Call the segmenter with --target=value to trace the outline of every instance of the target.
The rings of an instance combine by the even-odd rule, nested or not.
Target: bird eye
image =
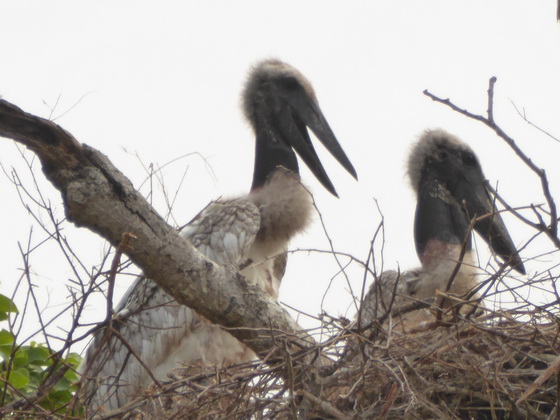
[[[298,89],[300,86],[300,84],[295,78],[291,77],[286,77],[282,79],[281,78],[279,82],[282,87],[288,90],[293,90],[291,91]]]
[[[465,152],[463,153],[462,154],[462,159],[463,163],[467,165],[472,166],[476,165],[476,159],[474,155],[470,153],[466,152]]]
[[[442,150],[440,150],[438,154],[439,158],[440,161],[447,160],[448,158],[448,153],[446,151]]]

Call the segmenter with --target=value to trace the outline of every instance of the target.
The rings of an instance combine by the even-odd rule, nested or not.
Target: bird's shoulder
[[[382,273],[377,280],[378,285],[389,292],[393,290],[400,295],[413,295],[415,286],[419,279],[422,272],[421,269],[416,269],[412,270],[408,270],[403,272],[395,270],[387,270]]]
[[[421,270],[417,269],[402,272],[394,270],[388,270],[381,273],[370,287],[362,303],[362,313],[365,314],[365,318],[369,320],[383,316],[394,307],[398,307],[407,302],[414,296],[417,285],[421,278]]]
[[[201,252],[214,261],[220,264],[241,264],[248,250],[253,243],[260,227],[261,219],[259,208],[252,202],[244,198],[214,201],[196,216],[185,228],[181,234],[187,239]]]

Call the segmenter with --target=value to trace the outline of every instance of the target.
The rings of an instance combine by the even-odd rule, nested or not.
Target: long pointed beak
[[[337,197],[338,195],[315,150],[306,127],[309,127],[325,147],[352,176],[357,179],[356,171],[343,150],[319,108],[307,95],[290,100],[290,106],[284,106],[276,122],[284,138],[306,164],[315,176],[327,190]]]
[[[474,227],[481,237],[485,240],[495,253],[503,259],[505,263],[521,274],[525,274],[525,268],[501,217],[497,212],[495,205],[485,185],[485,181],[481,173],[478,171],[471,170],[464,173],[454,187],[452,193],[456,200],[463,206],[467,213],[468,218],[471,219],[475,217],[479,219]]]
[[[462,246],[466,240],[467,249],[471,250],[471,243],[468,230],[470,222],[465,216],[464,212],[457,204],[455,200],[446,189],[441,186],[440,182],[428,173],[422,179],[419,189],[414,224],[414,236],[417,253],[423,265],[429,265],[432,259],[444,255],[446,246]]]
[[[352,164],[345,153],[335,136],[319,107],[314,103],[310,102],[307,107],[300,107],[304,109],[299,109],[300,116],[305,124],[312,130],[315,135],[338,162],[357,180],[357,174]]]

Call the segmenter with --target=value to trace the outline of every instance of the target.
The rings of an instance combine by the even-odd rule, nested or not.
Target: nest
[[[463,319],[456,322],[431,322],[407,332],[386,325],[360,332],[352,331],[350,324],[342,319],[325,321],[325,327],[330,329],[331,337],[328,341],[293,358],[241,365],[222,370],[208,371],[195,377],[177,378],[159,388],[153,388],[130,407],[125,408],[128,418],[249,419],[284,419],[302,416],[318,419],[547,419],[558,418],[560,356],[558,339],[559,327],[547,313],[537,311],[522,317],[513,311],[490,312],[473,320]],[[310,354],[315,354],[314,364],[305,365],[301,361],[310,359]],[[318,371],[316,362],[321,357],[327,362]]]
[[[557,418],[558,389],[557,374],[560,367],[558,336],[559,329],[556,323],[545,324],[516,321],[512,313],[499,313],[472,321],[464,320],[457,323],[444,324],[432,323],[414,332],[392,334],[373,342],[367,342],[361,338],[360,354],[347,366],[347,384],[352,386],[350,392],[337,396],[335,404],[340,410],[353,418],[458,419],[538,419]]]

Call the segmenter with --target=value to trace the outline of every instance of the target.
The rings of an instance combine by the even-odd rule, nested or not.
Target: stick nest
[[[388,325],[373,327],[357,333],[345,319],[332,319],[324,322],[323,335],[328,329],[330,339],[310,351],[323,357],[325,368],[320,372],[309,366],[298,371],[293,360],[263,363],[259,362],[208,372],[189,378],[177,378],[160,389],[153,389],[143,396],[143,404],[129,407],[125,415],[132,418],[247,419],[281,419],[294,418],[306,410],[306,417],[318,419],[546,419],[558,418],[558,374],[560,367],[559,327],[549,313],[516,314],[513,310],[491,313],[475,319],[452,322],[429,322],[410,331]],[[286,377],[286,368],[291,380],[281,380],[281,376]]]

